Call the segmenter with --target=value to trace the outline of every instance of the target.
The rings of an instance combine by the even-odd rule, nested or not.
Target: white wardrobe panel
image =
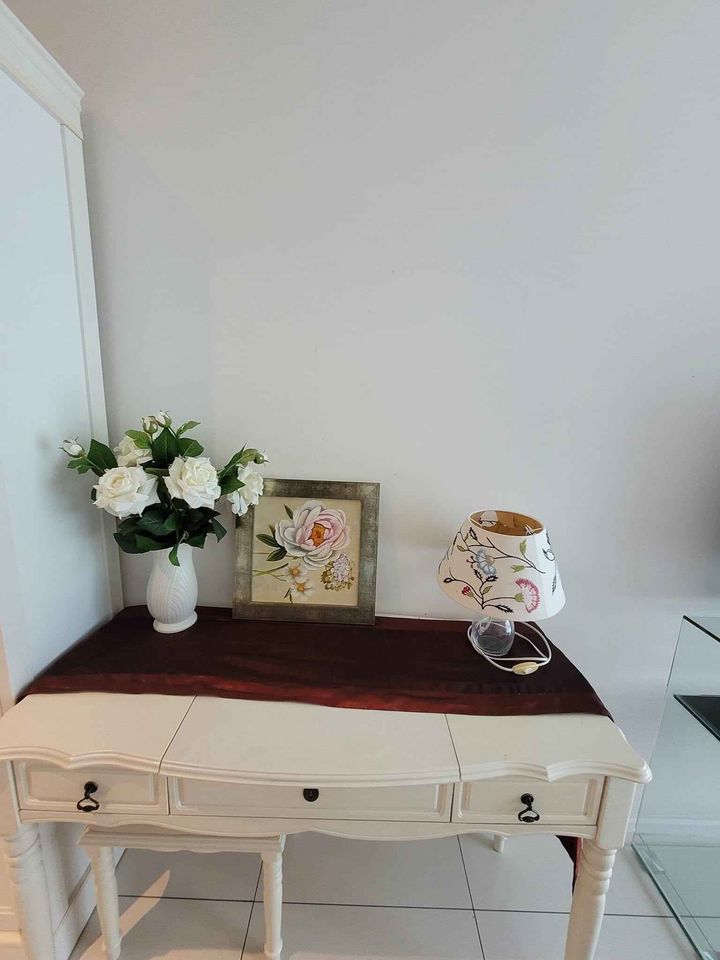
[[[12,693],[16,693],[37,671],[111,613],[100,517],[89,501],[90,475],[80,478],[66,467],[66,458],[57,450],[61,439],[78,434],[84,443],[90,432],[90,416],[61,125],[11,79],[0,71],[0,365],[0,622]]]

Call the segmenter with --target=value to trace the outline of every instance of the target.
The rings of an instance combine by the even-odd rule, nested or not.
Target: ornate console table
[[[623,845],[636,784],[649,781],[649,768],[607,716],[578,713],[494,716],[331,707],[307,703],[180,695],[83,692],[75,693],[31,693],[0,720],[0,760],[11,762],[17,796],[17,825],[5,835],[29,956],[34,960],[53,957],[52,932],[36,825],[49,820],[89,824],[82,841],[93,861],[100,916],[109,956],[119,956],[120,942],[110,846],[144,846],[161,849],[256,850],[264,859],[267,957],[280,955],[281,859],[285,834],[308,831],[372,840],[415,840],[475,832],[505,836],[544,833],[583,838],[568,930],[565,960],[591,960],[598,937],[616,849]]]

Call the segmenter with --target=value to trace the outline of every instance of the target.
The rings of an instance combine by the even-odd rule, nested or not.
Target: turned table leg
[[[21,824],[15,834],[5,836],[5,858],[12,883],[17,918],[28,960],[54,960],[55,954],[53,931],[46,877],[44,869],[38,828],[36,824]]]
[[[90,859],[96,896],[97,910],[103,941],[105,955],[110,960],[118,960],[121,950],[121,937],[118,894],[112,846],[88,846],[83,848]]]
[[[599,937],[605,906],[606,896],[610,881],[616,852],[614,849],[603,849],[593,841],[585,840],[582,845],[582,849],[572,902],[566,943],[565,960],[592,960]]]
[[[282,950],[281,926],[282,918],[282,852],[263,852],[262,856],[263,870],[263,887],[265,926],[265,943],[264,952],[267,960],[278,960]]]

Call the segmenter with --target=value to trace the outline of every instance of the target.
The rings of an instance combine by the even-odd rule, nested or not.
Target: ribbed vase
[[[153,554],[153,567],[148,581],[146,597],[147,606],[154,619],[153,625],[155,630],[162,633],[171,633],[180,632],[192,626],[197,620],[196,606],[198,593],[198,588],[193,559],[193,548],[183,543],[178,550],[179,567],[171,564],[169,558],[170,550],[158,551]]]

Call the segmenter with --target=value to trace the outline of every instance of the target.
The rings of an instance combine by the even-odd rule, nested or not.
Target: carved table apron
[[[564,960],[591,960],[595,951],[616,849],[623,845],[636,784],[649,781],[650,770],[609,717],[580,714],[520,716],[478,716],[344,709],[307,704],[144,694],[75,693],[30,695],[0,719],[0,759],[11,763],[17,796],[17,824],[5,837],[27,952],[31,960],[49,960],[55,952],[36,824],[47,820],[91,824],[81,841],[92,857],[102,930],[110,957],[120,955],[116,892],[109,846],[145,846],[155,849],[256,850],[263,858],[268,958],[280,954],[281,872],[282,845],[287,834],[309,831],[374,840],[414,840],[477,832],[495,834],[497,850],[506,836],[546,833],[583,838],[568,928]]]

